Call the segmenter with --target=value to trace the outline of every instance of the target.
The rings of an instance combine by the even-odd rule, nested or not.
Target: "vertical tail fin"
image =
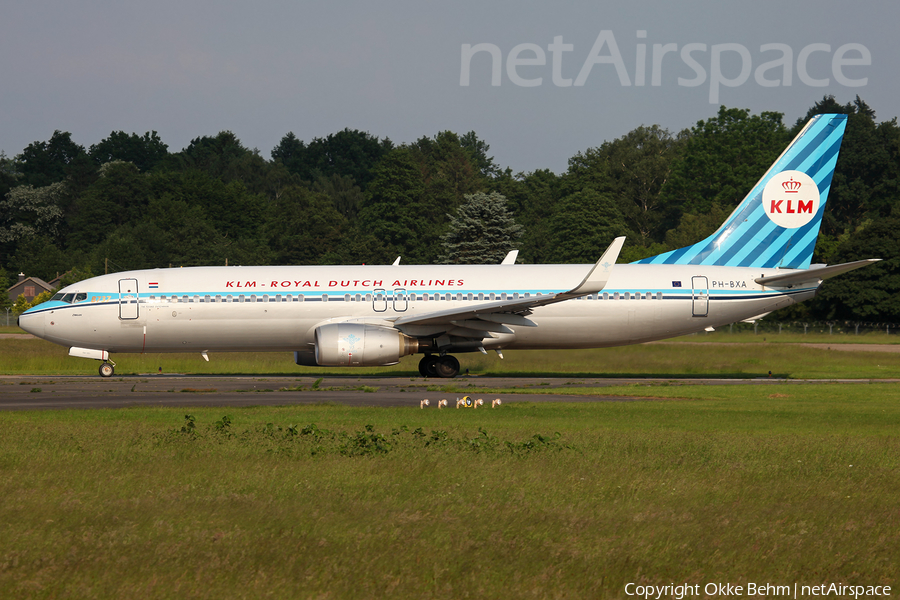
[[[761,267],[809,268],[846,124],[847,115],[823,114],[812,118],[717,231],[699,243],[638,261],[644,264],[686,264]]]

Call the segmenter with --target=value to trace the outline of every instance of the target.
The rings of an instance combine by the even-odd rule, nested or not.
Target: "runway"
[[[699,378],[691,379],[540,377],[459,377],[453,380],[400,377],[356,376],[327,377],[317,382],[317,377],[265,376],[189,376],[174,374],[146,374],[103,379],[96,376],[0,376],[0,410],[73,409],[120,408],[132,406],[204,407],[230,407],[330,403],[351,406],[378,407],[418,407],[421,400],[428,398],[432,404],[445,397],[453,409],[456,399],[467,394],[483,398],[486,404],[498,396],[505,402],[587,402],[660,401],[645,398],[603,395],[604,387],[665,382],[670,385],[724,385],[815,384],[834,383],[839,380],[730,379]],[[474,388],[511,389],[512,393],[488,394],[464,391],[470,384]],[[597,394],[573,395],[561,393],[567,388],[594,388]],[[843,383],[869,383],[871,380],[842,380]],[[451,385],[454,392],[438,391]]]

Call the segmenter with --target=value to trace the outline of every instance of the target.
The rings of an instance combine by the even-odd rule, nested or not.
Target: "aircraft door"
[[[408,297],[405,289],[399,288],[393,290],[393,307],[395,311],[400,312],[406,311],[408,307]]]
[[[373,310],[376,312],[383,312],[387,310],[387,295],[385,289],[375,289],[373,295]]]
[[[138,287],[137,279],[123,279],[119,280],[119,318],[123,320],[133,320],[139,318]]]
[[[694,276],[692,279],[692,317],[704,317],[708,316],[709,295],[708,280],[706,276]]]

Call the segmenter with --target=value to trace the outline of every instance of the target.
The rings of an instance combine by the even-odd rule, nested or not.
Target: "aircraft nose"
[[[30,313],[26,312],[19,316],[17,320],[17,323],[20,328],[33,335],[43,338],[45,333],[45,312],[35,313]]]

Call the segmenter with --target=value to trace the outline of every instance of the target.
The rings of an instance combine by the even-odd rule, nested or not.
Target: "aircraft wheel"
[[[437,368],[438,356],[426,355],[419,361],[419,372],[424,377],[437,377],[438,375]]]
[[[454,357],[450,355],[446,355],[439,358],[436,365],[437,375],[443,378],[453,378],[459,373],[460,367],[459,361]]]
[[[114,366],[107,362],[103,362],[99,368],[99,373],[101,377],[111,377],[114,373]]]

